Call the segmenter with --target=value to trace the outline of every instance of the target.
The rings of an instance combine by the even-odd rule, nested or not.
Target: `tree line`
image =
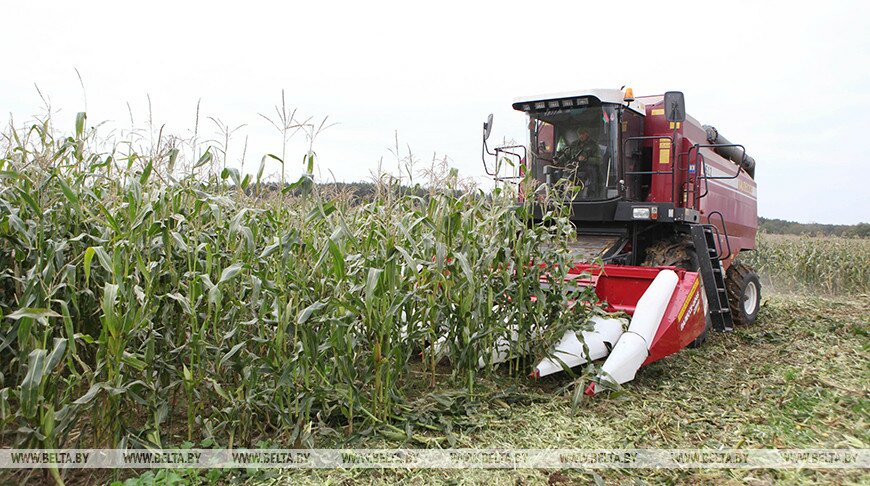
[[[819,223],[800,223],[781,219],[758,217],[759,230],[767,233],[776,234],[813,235],[820,235],[859,238],[865,238],[870,237],[870,224],[866,223],[860,223],[852,225],[825,224]]]

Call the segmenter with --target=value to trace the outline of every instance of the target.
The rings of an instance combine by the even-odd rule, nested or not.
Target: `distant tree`
[[[843,225],[812,223],[801,223],[779,219],[759,217],[758,220],[760,230],[767,233],[774,234],[813,235],[835,236],[859,238],[866,238],[870,237],[870,224],[864,222],[853,225]]]

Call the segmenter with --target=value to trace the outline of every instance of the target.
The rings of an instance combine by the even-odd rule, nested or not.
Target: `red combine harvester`
[[[587,389],[588,395],[600,390],[603,382],[622,383],[632,380],[640,367],[688,347],[701,345],[710,330],[731,331],[734,325],[754,322],[760,304],[760,284],[755,271],[734,259],[743,251],[754,250],[757,230],[757,186],[754,180],[755,162],[741,145],[729,142],[712,126],[704,126],[686,114],[684,97],[681,91],[635,98],[630,90],[602,89],[520,98],[512,107],[529,115],[530,146],[487,147],[492,125],[492,114],[484,125],[484,167],[497,182],[517,183],[521,200],[534,197],[536,222],[541,222],[546,199],[556,194],[569,194],[570,218],[577,228],[577,240],[571,244],[577,262],[568,275],[579,286],[594,286],[597,296],[608,304],[611,311],[623,311],[632,317],[626,330],[621,319],[592,317],[593,330],[580,332],[567,331],[549,359],[540,362],[532,374],[542,376],[605,357],[601,373]],[[500,162],[510,157],[517,161],[518,173],[506,175]],[[533,187],[534,194],[524,194],[523,188]],[[495,158],[494,164],[487,164],[487,155]],[[559,187],[572,187],[572,191],[560,191]]]

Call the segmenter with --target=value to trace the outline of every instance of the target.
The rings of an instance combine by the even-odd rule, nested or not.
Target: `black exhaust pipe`
[[[750,177],[754,178],[755,165],[755,161],[753,157],[747,155],[740,147],[713,147],[713,150],[718,154],[741,166],[747,173]],[[712,144],[720,144],[727,145],[732,143],[718,132],[716,128],[705,124],[703,127],[706,132],[708,142]]]

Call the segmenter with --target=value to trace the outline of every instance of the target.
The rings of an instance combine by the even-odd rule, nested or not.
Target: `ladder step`
[[[708,299],[710,316],[715,329],[728,331],[732,329],[733,320],[729,308],[724,276],[724,272],[717,247],[719,242],[711,226],[703,225],[692,226],[692,231],[694,242],[700,253],[705,246],[708,252],[708,259],[701,259],[700,271],[703,278]]]

